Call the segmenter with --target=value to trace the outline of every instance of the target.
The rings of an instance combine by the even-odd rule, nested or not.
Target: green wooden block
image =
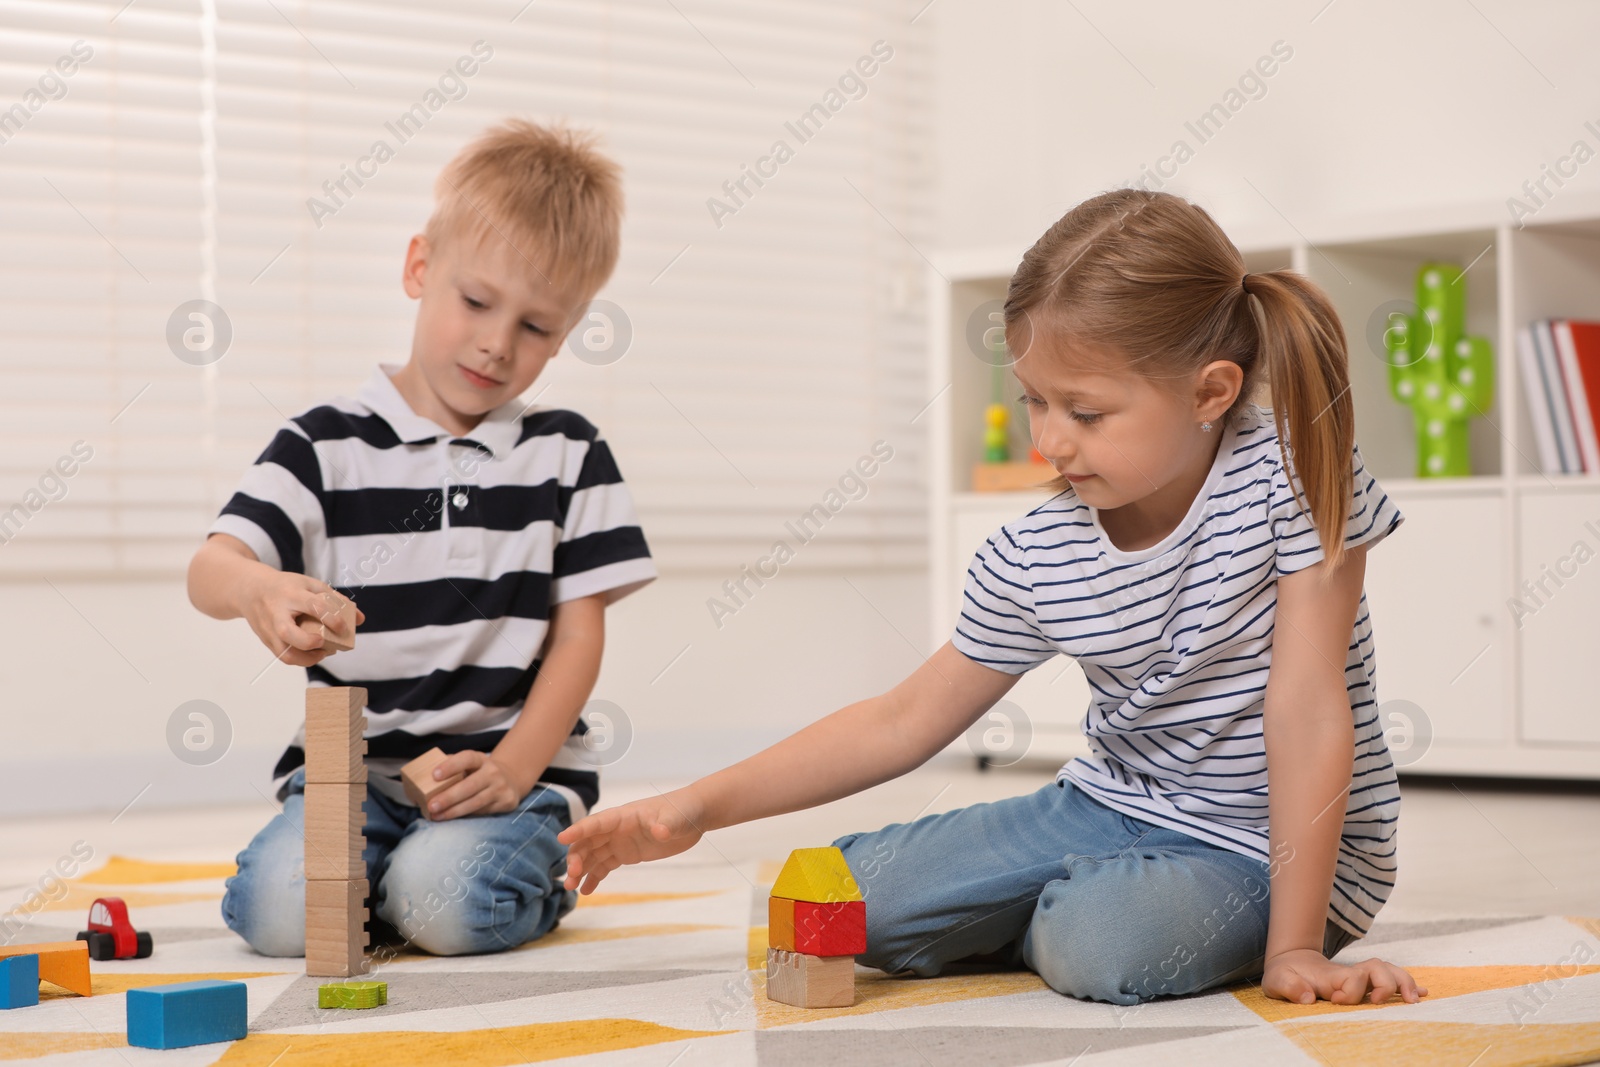
[[[318,1008],[365,1009],[387,1004],[387,983],[379,981],[359,981],[325,984],[318,988]]]

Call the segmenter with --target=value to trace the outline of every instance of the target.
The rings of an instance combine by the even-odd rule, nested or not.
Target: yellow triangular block
[[[790,854],[771,890],[772,896],[798,901],[815,902],[860,901],[864,899],[839,849],[835,847],[797,849]]]

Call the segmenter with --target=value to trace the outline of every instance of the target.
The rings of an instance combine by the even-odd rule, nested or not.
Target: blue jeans
[[[866,899],[867,951],[857,962],[889,972],[936,976],[952,963],[980,956],[984,962],[1031,969],[1060,993],[1128,1006],[1162,995],[1186,994],[1261,975],[1269,910],[1269,865],[1115,811],[1060,780],[1029,795],[973,806],[836,840]],[[1331,957],[1354,937],[1330,921],[1322,950]]]
[[[364,860],[370,884],[372,914],[388,922],[415,946],[439,956],[502,951],[544,935],[576,905],[576,893],[562,888],[568,851],[555,838],[571,822],[566,800],[558,793],[536,786],[513,812],[430,822],[414,807],[394,801],[369,787],[364,806],[366,815]],[[226,924],[263,956],[304,956],[304,768],[293,773],[283,810],[237,855],[238,872],[227,880],[221,911]]]

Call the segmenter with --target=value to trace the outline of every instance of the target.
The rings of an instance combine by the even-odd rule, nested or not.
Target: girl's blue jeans
[[[571,821],[565,798],[543,787],[535,787],[512,812],[433,822],[423,818],[417,808],[396,802],[369,787],[364,805],[366,845],[364,854],[373,914],[391,924],[416,947],[440,955],[496,952],[512,948],[545,934],[576,905],[576,893],[562,888],[568,851],[555,838]],[[221,910],[226,924],[263,956],[304,956],[304,768],[292,775],[283,809],[237,857],[238,872],[227,881]]]
[[[1269,908],[1269,865],[1115,811],[1061,780],[1028,795],[964,808],[837,839],[866,900],[867,952],[856,961],[892,973],[939,975],[949,964],[977,956],[985,962],[1034,970],[1058,993],[1130,1006],[1160,995],[1184,994],[1256,977],[1262,973]],[[1322,950],[1331,957],[1354,937],[1330,921]]]

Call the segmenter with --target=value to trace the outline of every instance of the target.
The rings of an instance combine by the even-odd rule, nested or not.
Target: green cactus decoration
[[[1388,357],[1390,390],[1395,399],[1412,409],[1417,432],[1417,477],[1465,476],[1470,474],[1468,420],[1488,407],[1494,395],[1494,363],[1492,347],[1486,338],[1466,335],[1464,271],[1449,263],[1425,263],[1418,271],[1416,286],[1417,315],[1392,312],[1384,337]]]

